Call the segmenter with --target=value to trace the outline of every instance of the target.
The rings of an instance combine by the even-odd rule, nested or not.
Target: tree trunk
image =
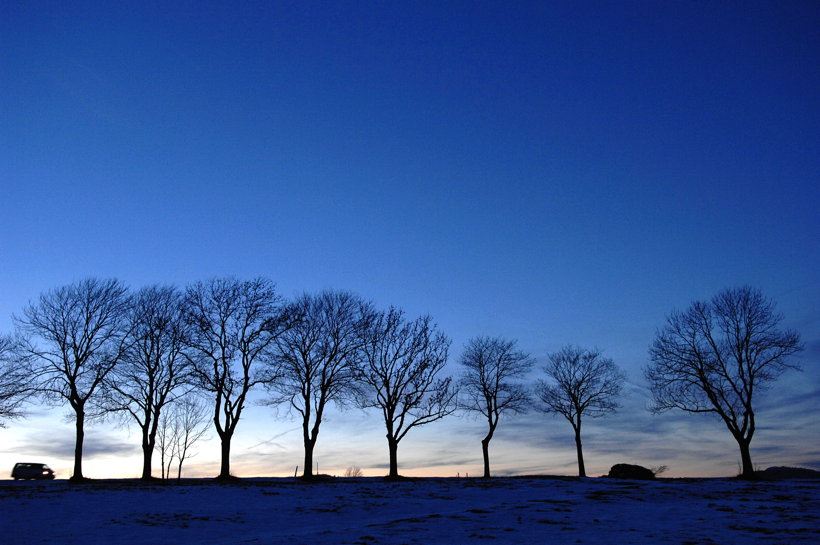
[[[484,465],[484,469],[483,478],[490,478],[490,474],[489,453],[488,448],[490,440],[489,438],[486,438],[481,441],[483,458]]]
[[[155,441],[155,430],[152,435],[152,423],[154,430],[156,429],[156,421],[152,416],[152,406],[148,403],[143,410],[143,422],[141,426],[143,461],[141,480],[150,480],[152,477],[152,458]]]
[[[315,443],[315,441],[311,441],[310,439],[306,439],[304,443],[305,450],[304,457],[303,478],[309,478],[313,477],[313,454]]]
[[[150,414],[146,411],[145,423],[142,427],[142,439],[143,461],[143,466],[141,479],[146,480],[150,480],[152,477],[152,458],[155,445],[155,429],[153,434],[151,433]]]
[[[84,409],[79,408],[74,410],[76,411],[76,417],[75,421],[76,427],[75,454],[73,476],[69,479],[72,481],[80,481],[84,480],[82,469],[82,459],[84,435]]]
[[[741,456],[742,470],[741,477],[745,479],[754,479],[755,473],[750,454],[750,441],[742,438],[737,440],[740,448]]]
[[[580,431],[580,427],[575,427],[575,439],[577,454],[579,473],[579,477],[586,477],[585,468],[582,449],[582,445]]]
[[[387,436],[389,451],[389,478],[399,478],[397,460],[397,455],[398,441],[397,441],[389,435]]]
[[[148,442],[144,441],[142,445],[143,455],[143,466],[141,479],[146,480],[150,480],[152,477],[152,457],[154,448],[154,444],[148,440]]]
[[[165,471],[165,450],[163,447],[161,450],[161,479],[165,480],[166,476]]]
[[[231,479],[230,470],[230,445],[232,436],[225,432],[221,437],[221,464],[220,473],[217,478],[220,479]]]
[[[489,460],[489,444],[494,435],[494,431],[498,422],[498,413],[488,412],[488,432],[482,441],[481,440],[484,466],[483,478],[487,479],[491,478]]]

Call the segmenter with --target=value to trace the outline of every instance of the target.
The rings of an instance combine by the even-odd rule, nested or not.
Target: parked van
[[[45,464],[39,463],[16,463],[11,473],[11,477],[16,480],[21,479],[54,479],[55,477],[54,471]]]

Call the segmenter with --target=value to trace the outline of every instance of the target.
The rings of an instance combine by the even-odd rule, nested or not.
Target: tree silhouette
[[[160,454],[161,479],[165,480],[170,477],[171,466],[175,456],[175,442],[173,425],[174,423],[174,418],[172,414],[172,410],[164,410],[158,418],[157,432],[155,442]]]
[[[411,429],[436,421],[452,413],[455,409],[454,401],[456,390],[452,386],[450,378],[437,379],[447,360],[450,340],[437,329],[430,316],[424,316],[412,321],[406,320],[402,311],[392,307],[385,312],[377,313],[366,328],[362,350],[364,356],[360,372],[360,379],[367,387],[359,403],[364,407],[380,408],[385,423],[389,454],[389,478],[398,478],[397,450],[399,443]]]
[[[685,312],[673,312],[667,319],[666,325],[658,332],[650,349],[650,365],[644,370],[653,395],[653,412],[660,412],[675,408],[694,413],[714,413],[720,417],[738,444],[741,452],[742,476],[750,479],[754,474],[750,451],[750,444],[756,428],[755,412],[752,404],[755,393],[762,390],[786,370],[798,368],[788,358],[803,349],[797,332],[777,328],[783,317],[774,311],[774,302],[765,298],[759,290],[747,286],[722,291],[707,302],[693,302]]]
[[[460,404],[462,409],[479,413],[488,421],[488,432],[481,441],[484,466],[484,478],[490,478],[489,446],[499,422],[501,414],[506,412],[521,413],[526,411],[530,403],[530,397],[527,387],[519,382],[532,368],[534,361],[529,355],[515,349],[516,342],[496,337],[477,337],[469,340],[461,357],[461,363],[464,369],[460,384],[461,399]]]
[[[268,349],[285,322],[279,299],[271,282],[262,278],[246,281],[228,278],[195,283],[187,288],[184,303],[186,321],[189,329],[186,343],[189,349],[183,352],[191,364],[193,377],[199,388],[211,395],[213,422],[221,443],[221,464],[218,479],[230,479],[230,452],[231,440],[244,409],[248,393],[254,385],[276,379],[268,367],[257,368],[268,356]]]
[[[584,416],[596,418],[614,411],[618,408],[616,400],[621,391],[625,376],[615,365],[612,359],[603,357],[598,349],[587,350],[579,347],[565,346],[559,351],[549,355],[549,362],[543,369],[550,381],[539,380],[536,385],[536,394],[541,403],[539,407],[544,412],[561,415],[569,421],[574,431],[580,477],[586,477],[581,438],[582,420]]]
[[[127,315],[128,327],[127,348],[121,361],[106,378],[109,408],[115,411],[121,411],[129,421],[135,421],[140,428],[143,457],[142,479],[150,479],[152,472],[152,457],[156,440],[157,429],[163,408],[183,392],[191,376],[188,361],[182,353],[185,340],[185,327],[181,296],[175,288],[152,286],[140,290],[132,298],[133,303]]]
[[[90,278],[43,293],[37,303],[30,303],[24,310],[22,319],[15,317],[16,324],[23,337],[22,353],[31,367],[30,371],[36,390],[51,402],[67,401],[74,412],[76,433],[73,480],[83,481],[82,460],[85,421],[92,403],[105,378],[120,360],[126,348],[126,314],[130,305],[126,288],[115,279],[103,280]]]
[[[19,345],[15,341],[13,337],[6,335],[0,335],[0,427],[5,427],[5,421],[22,416],[20,406],[32,392],[30,386],[30,375],[20,360],[18,352]]]
[[[304,452],[303,478],[313,477],[313,454],[325,410],[329,402],[344,404],[355,396],[357,365],[361,356],[362,332],[372,312],[369,305],[352,293],[339,291],[326,291],[316,295],[304,294],[288,306],[288,315],[294,318],[293,326],[275,338],[275,357],[269,364],[272,373],[281,374],[281,379],[267,383],[271,394],[271,404],[287,403],[301,418]]]
[[[196,454],[190,449],[208,432],[208,416],[205,406],[192,396],[187,396],[174,403],[171,418],[172,434],[171,432],[172,454],[177,460],[177,480],[181,479],[182,469],[184,462]]]

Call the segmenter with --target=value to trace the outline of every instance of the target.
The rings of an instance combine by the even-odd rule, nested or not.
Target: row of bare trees
[[[745,286],[723,290],[709,300],[693,302],[686,311],[674,311],[667,317],[666,324],[657,331],[649,351],[649,364],[643,369],[652,397],[651,412],[658,414],[672,409],[716,415],[724,424],[738,444],[741,457],[741,477],[748,478],[755,476],[749,447],[756,430],[756,415],[753,403],[757,393],[766,389],[787,370],[800,370],[793,357],[804,349],[797,331],[780,328],[783,316],[775,310],[775,303],[764,296],[760,290]],[[600,417],[615,410],[625,377],[610,358],[604,358],[600,351],[568,346],[551,355],[544,369],[549,380],[538,380],[534,390],[542,410],[563,416],[574,429],[580,477],[585,475],[581,438],[582,417]],[[507,380],[525,375],[532,363],[528,355],[515,351],[513,343],[499,339],[475,339],[469,344],[461,362],[467,366],[466,384],[470,408],[479,412],[488,420],[488,433],[482,441],[485,477],[489,475],[488,446],[503,411],[519,412],[527,408],[526,389]]]
[[[617,399],[621,392],[625,374],[617,368],[612,359],[603,357],[601,351],[566,345],[559,351],[548,355],[548,362],[543,368],[545,379],[537,380],[533,389],[528,388],[521,381],[529,375],[535,361],[531,356],[516,349],[515,342],[501,338],[479,337],[469,341],[461,359],[465,371],[461,382],[462,396],[461,404],[464,409],[479,413],[487,422],[487,433],[481,441],[483,460],[483,477],[490,477],[489,446],[503,413],[522,413],[532,407],[543,412],[562,416],[570,422],[575,433],[579,476],[586,477],[581,440],[582,417],[598,417],[617,410]]]
[[[253,387],[264,387],[269,405],[284,405],[300,418],[304,448],[303,477],[313,477],[313,454],[325,412],[330,404],[379,409],[384,420],[389,456],[389,477],[398,477],[398,446],[411,429],[436,421],[460,409],[473,412],[487,421],[487,433],[481,441],[485,477],[490,477],[489,446],[504,413],[522,413],[532,407],[564,417],[573,427],[580,476],[585,476],[581,437],[582,421],[614,412],[626,375],[598,350],[567,346],[548,356],[543,377],[528,388],[526,382],[536,361],[513,341],[498,337],[475,337],[468,342],[460,359],[462,372],[456,380],[443,375],[451,343],[428,315],[411,320],[400,308],[381,310],[350,292],[327,291],[284,302],[268,279],[243,280],[224,278],[194,283],[183,290],[156,285],[131,293],[119,281],[92,278],[46,292],[14,318],[17,334],[0,338],[0,421],[18,416],[23,402],[33,396],[72,408],[76,429],[74,480],[81,480],[85,419],[118,415],[140,428],[143,454],[142,478],[152,478],[152,455],[159,446],[163,477],[169,474],[172,460],[178,461],[177,476],[194,442],[207,431],[201,424],[203,402],[221,444],[220,479],[229,479],[231,442]],[[696,302],[685,312],[672,313],[654,339],[646,372],[657,413],[671,408],[718,414],[738,442],[745,476],[753,474],[748,447],[755,429],[752,395],[795,364],[788,358],[802,349],[797,333],[778,329],[781,318],[759,291],[746,287],[723,291],[709,302]]]
[[[305,452],[304,477],[313,476],[313,453],[326,409],[332,403],[382,408],[388,433],[392,476],[398,476],[397,445],[410,429],[436,420],[455,411],[455,390],[449,378],[436,378],[446,363],[450,341],[427,316],[411,321],[395,307],[382,312],[356,295],[338,290],[306,295],[285,303],[268,279],[241,280],[225,278],[196,283],[181,291],[171,287],[152,286],[131,294],[119,281],[92,278],[44,293],[15,319],[17,336],[2,338],[3,380],[2,417],[18,416],[21,403],[32,394],[55,404],[68,404],[73,412],[76,432],[73,480],[83,480],[82,459],[86,419],[120,415],[140,428],[143,454],[142,478],[151,478],[153,454],[159,440],[163,477],[169,472],[170,458],[182,464],[192,443],[203,432],[189,418],[194,396],[208,400],[213,427],[221,442],[220,478],[229,479],[231,443],[252,389],[263,385],[271,405],[285,404],[301,417]],[[184,408],[168,422],[168,407]]]

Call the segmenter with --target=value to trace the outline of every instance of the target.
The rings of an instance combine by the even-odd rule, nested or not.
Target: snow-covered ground
[[[500,478],[487,482],[477,479],[425,479],[396,482],[366,479],[343,479],[309,484],[290,479],[248,479],[224,485],[207,480],[183,481],[183,485],[143,484],[137,481],[101,481],[75,486],[64,481],[42,482],[0,482],[0,542],[7,544],[74,543],[144,544],[151,543],[365,544],[551,543],[678,543],[820,543],[820,481],[743,482],[731,480],[664,480],[653,482],[621,481],[602,479]]]

